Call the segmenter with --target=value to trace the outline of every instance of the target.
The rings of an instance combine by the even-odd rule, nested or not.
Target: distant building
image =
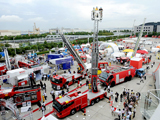
[[[54,33],[58,34],[63,31],[63,33],[67,33],[74,32],[72,33],[77,32],[91,32],[93,31],[89,29],[85,29],[73,28],[75,29],[67,28],[60,28],[62,29],[56,28],[51,28],[53,29],[49,29],[50,34]]]
[[[145,23],[144,27],[143,32],[148,32],[146,33],[153,32],[160,32],[160,22],[147,22],[149,23]],[[139,33],[141,29],[142,25],[142,24],[138,26],[134,26],[134,33]]]
[[[14,36],[21,35],[21,32],[16,30],[0,30],[0,36]]]
[[[40,28],[36,28],[36,24],[34,22],[33,31],[28,31],[28,35],[33,34],[40,34]]]

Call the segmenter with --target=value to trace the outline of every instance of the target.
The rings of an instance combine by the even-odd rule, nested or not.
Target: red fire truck
[[[20,68],[24,67],[31,68],[35,67],[37,65],[38,67],[38,63],[37,63],[33,61],[26,61],[28,62],[24,61],[26,62],[18,61],[18,64]]]
[[[0,75],[2,75],[6,74],[7,70],[6,65],[4,64],[0,64]]]
[[[108,62],[99,62],[98,65],[99,70],[107,68],[105,67],[108,66]]]
[[[107,96],[107,93],[102,90],[97,93],[93,93],[88,91],[84,93],[82,93],[79,91],[76,92],[69,95],[66,95],[61,98],[61,96],[56,98],[54,102],[53,103],[53,110],[57,117],[59,118],[63,118],[71,114],[72,115],[76,113],[77,111],[81,110],[86,107],[90,105],[94,105],[94,104],[99,102],[102,99]]]
[[[31,103],[35,103],[39,101],[41,101],[41,92],[40,85],[33,85],[32,87],[30,86],[17,87],[13,86],[15,87],[8,89],[0,89],[0,98],[5,99],[13,98],[14,103],[16,103],[16,105],[22,105],[22,101],[23,102],[31,101]]]
[[[83,54],[84,55],[80,55],[81,58],[84,63],[88,62],[87,61],[87,56]]]
[[[144,64],[150,63],[151,59],[151,55],[150,57],[146,56],[141,58],[143,59],[142,62]]]
[[[54,90],[63,89],[64,85],[66,84],[71,85],[77,81],[78,80],[82,80],[87,74],[88,73],[84,74],[78,73],[75,73],[71,74],[66,74],[58,75],[54,75],[52,80],[50,81],[52,85],[52,87]]]
[[[125,64],[125,62],[129,62],[130,60],[130,58],[128,57],[118,57],[116,58],[118,61],[119,62],[122,64]]]
[[[112,71],[107,71],[103,72],[100,74],[98,79],[99,79],[102,84],[106,86],[111,85],[112,87],[120,83],[126,82],[129,81],[135,76],[136,68],[131,66],[127,66],[129,67],[124,67],[118,68]]]

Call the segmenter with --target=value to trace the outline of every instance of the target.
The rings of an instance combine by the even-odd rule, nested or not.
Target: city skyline
[[[136,18],[135,26],[142,24],[144,18],[147,18],[146,22],[156,22],[160,21],[160,16],[158,16],[158,12],[156,8],[158,8],[160,1],[156,0],[149,1],[143,0],[140,1],[136,0],[132,1],[124,0],[97,0],[99,1],[91,0],[66,0],[68,1],[62,0],[24,0],[26,1],[18,0],[10,0],[4,1],[0,0],[0,9],[1,7],[0,16],[0,30],[20,30],[24,31],[33,30],[33,23],[35,22],[37,27],[41,30],[48,30],[52,28],[68,28],[75,29],[73,28],[88,29],[93,29],[93,21],[91,21],[91,11],[94,7],[98,6],[103,8],[103,19],[99,27],[100,29],[127,28],[133,28],[133,22]]]

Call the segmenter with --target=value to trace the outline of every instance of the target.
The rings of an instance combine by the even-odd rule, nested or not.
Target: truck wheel
[[[73,108],[70,113],[72,115],[74,115],[76,112],[75,108],[74,110]]]
[[[128,80],[130,81],[132,78],[132,76],[129,76]]]
[[[115,86],[115,82],[112,82],[111,85],[111,87],[114,87]]]
[[[96,103],[97,103],[101,100],[99,98],[96,98]]]
[[[129,81],[128,80],[128,77],[125,77],[124,83],[125,82]]]
[[[91,102],[91,106],[93,106],[95,103],[93,99]]]

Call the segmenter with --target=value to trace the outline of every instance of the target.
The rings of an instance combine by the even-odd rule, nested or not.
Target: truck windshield
[[[59,84],[57,83],[62,83],[61,79],[54,79],[56,78],[52,79],[52,82],[56,83]]]
[[[143,70],[139,70],[140,74],[141,73],[145,72]]]
[[[55,100],[53,103],[53,107],[59,112],[63,111],[62,110],[62,105],[58,102]]]
[[[105,80],[109,77],[109,73],[103,72],[102,72],[99,77],[99,79],[104,80],[102,81],[107,81]]]

